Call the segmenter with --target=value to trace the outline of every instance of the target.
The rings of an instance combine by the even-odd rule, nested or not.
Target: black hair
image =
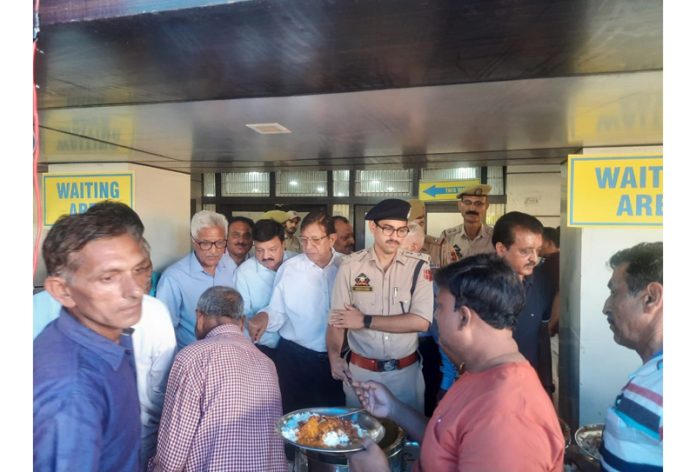
[[[252,240],[258,242],[266,242],[271,240],[277,236],[281,242],[284,241],[285,235],[285,231],[282,224],[270,219],[261,219],[254,224],[252,231]]]
[[[492,237],[492,243],[494,248],[499,241],[508,249],[515,241],[514,229],[520,228],[533,232],[531,233],[542,235],[544,229],[543,225],[538,219],[531,215],[517,211],[513,211],[505,214],[497,220],[494,227]]]
[[[468,257],[439,269],[435,275],[435,280],[440,288],[448,290],[455,298],[455,309],[465,306],[476,312],[481,319],[491,326],[498,329],[513,328],[516,324],[518,314],[525,304],[525,292],[523,284],[513,270],[503,259],[492,253],[486,253]]]
[[[336,233],[333,218],[326,213],[326,212],[322,210],[318,210],[310,213],[303,219],[300,227],[300,231],[304,230],[308,226],[315,223],[320,225],[325,231],[327,235]]]
[[[544,241],[550,241],[558,248],[560,248],[560,231],[556,228],[548,227],[544,227],[542,235]]]
[[[228,228],[233,223],[238,222],[242,222],[248,225],[250,229],[252,229],[253,231],[254,225],[254,221],[251,219],[247,217],[243,216],[231,216],[229,220],[228,221]]]
[[[644,242],[623,250],[617,252],[609,259],[609,266],[614,269],[627,262],[626,275],[626,283],[630,293],[634,295],[652,282],[659,282],[662,286],[663,282],[663,242],[658,242],[648,243]]]
[[[142,222],[136,213],[126,205],[118,202],[106,201],[94,205],[83,214],[63,215],[57,220],[47,235],[42,246],[42,252],[48,275],[68,276],[75,270],[80,258],[71,258],[71,255],[83,249],[86,244],[94,240],[120,236],[128,233],[138,244],[142,245],[144,228]]]

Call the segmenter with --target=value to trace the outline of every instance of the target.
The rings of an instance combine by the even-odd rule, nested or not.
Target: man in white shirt
[[[278,271],[269,306],[249,321],[249,331],[253,341],[258,341],[265,331],[277,331],[280,337],[275,356],[283,402],[283,411],[287,412],[311,406],[338,406],[346,404],[341,382],[332,379],[326,344],[326,334],[332,289],[341,258],[333,249],[336,236],[332,218],[322,211],[308,214],[302,222],[300,239],[304,252],[282,264]]]
[[[240,265],[233,277],[233,287],[242,295],[244,307],[244,315],[250,319],[268,305],[278,269],[284,261],[297,254],[283,249],[284,229],[282,225],[272,219],[261,219],[253,226],[252,237],[255,250],[254,253],[255,257],[249,259]],[[280,337],[277,332],[266,331],[255,345],[272,360]]]

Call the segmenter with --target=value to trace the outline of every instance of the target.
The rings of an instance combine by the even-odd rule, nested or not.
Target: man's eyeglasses
[[[466,199],[465,200],[461,200],[464,205],[467,206],[473,206],[477,208],[480,208],[484,206],[486,202],[482,201],[474,201]]]
[[[405,237],[409,232],[408,226],[404,226],[397,228],[395,228],[389,225],[381,226],[375,222],[375,225],[382,230],[383,234],[387,236],[391,236],[395,232],[400,237]]]
[[[203,241],[194,240],[197,245],[203,250],[208,250],[212,248],[212,246],[214,246],[218,249],[222,249],[226,247],[227,240],[220,240],[212,242],[203,240]]]
[[[309,238],[305,237],[300,237],[298,238],[300,242],[302,245],[306,245],[310,242],[315,245],[318,245],[322,239],[327,238],[328,238],[328,235],[325,235],[321,237],[313,237]]]

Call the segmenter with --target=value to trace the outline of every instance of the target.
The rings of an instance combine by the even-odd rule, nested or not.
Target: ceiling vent
[[[292,131],[278,123],[257,123],[255,124],[247,124],[245,125],[260,134],[288,134]]]

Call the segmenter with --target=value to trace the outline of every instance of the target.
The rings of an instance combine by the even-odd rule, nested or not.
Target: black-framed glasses
[[[464,199],[460,201],[466,206],[473,206],[477,208],[481,208],[485,205],[486,201],[479,201],[481,200],[473,201],[468,199]]]
[[[227,241],[225,240],[218,240],[213,242],[204,240],[200,241],[198,240],[194,240],[197,245],[203,250],[208,250],[212,248],[214,246],[218,249],[222,249],[226,247]]]
[[[302,236],[298,238],[299,240],[302,245],[306,245],[310,242],[314,244],[314,245],[318,245],[321,241],[322,239],[330,237],[327,235],[325,235],[321,237],[310,237],[312,238],[302,237]]]
[[[408,226],[404,226],[397,228],[395,228],[389,225],[382,226],[375,222],[375,225],[382,230],[383,234],[387,236],[391,236],[395,232],[400,237],[404,237],[408,234],[410,230],[409,230]]]

